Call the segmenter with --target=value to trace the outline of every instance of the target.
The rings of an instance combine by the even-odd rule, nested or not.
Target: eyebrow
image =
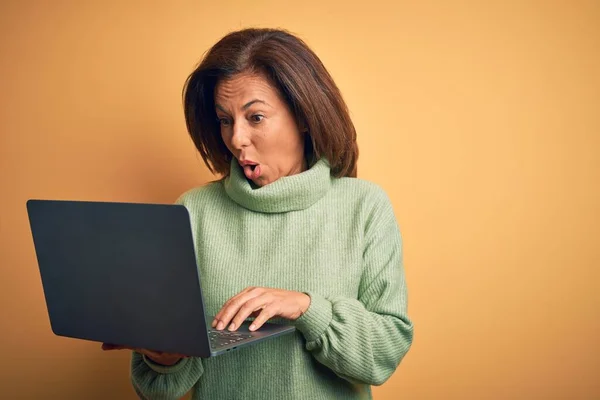
[[[267,105],[269,104],[264,101],[265,100],[255,99],[254,99],[250,101],[242,106],[242,110],[246,110],[252,105],[256,103],[261,103]],[[215,107],[226,113],[228,113],[219,103],[215,104]]]

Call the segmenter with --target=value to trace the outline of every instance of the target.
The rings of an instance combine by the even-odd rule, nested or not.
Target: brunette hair
[[[183,91],[184,113],[188,132],[205,163],[212,172],[227,176],[232,156],[222,139],[214,102],[214,91],[218,82],[240,73],[262,73],[275,86],[295,117],[297,124],[307,130],[305,152],[310,163],[324,157],[329,162],[333,175],[339,177],[356,177],[358,153],[355,128],[339,89],[320,60],[304,41],[285,30],[249,28],[227,34],[213,46],[186,80]]]

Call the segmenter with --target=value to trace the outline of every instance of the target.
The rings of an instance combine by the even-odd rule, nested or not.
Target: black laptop
[[[257,331],[249,332],[248,321],[234,332],[213,330],[210,325],[213,317],[205,315],[201,288],[188,210],[181,205],[78,201],[32,199],[26,203],[51,329],[56,335],[67,337],[206,358],[295,331],[293,326],[283,324],[267,323]]]

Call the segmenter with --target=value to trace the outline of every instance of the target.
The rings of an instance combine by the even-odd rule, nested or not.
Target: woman
[[[228,34],[213,47],[187,81],[184,92],[185,116],[189,133],[209,169],[225,178],[184,193],[177,202],[186,206],[191,216],[207,312],[216,315],[212,328],[235,330],[246,318],[254,316],[252,330],[273,318],[295,325],[296,332],[210,359],[189,358],[139,349],[133,352],[131,370],[133,387],[145,399],[177,399],[194,388],[194,399],[352,399],[371,398],[370,385],[380,385],[392,375],[412,343],[413,329],[408,316],[400,234],[390,202],[384,192],[374,184],[355,178],[358,153],[355,130],[339,91],[317,56],[299,39],[282,30],[250,29]]]

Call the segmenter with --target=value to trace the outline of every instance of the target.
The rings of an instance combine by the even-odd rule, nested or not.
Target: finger
[[[251,314],[263,309],[266,305],[272,301],[272,297],[269,293],[265,293],[261,295],[253,298],[249,300],[244,304],[240,308],[233,318],[229,327],[230,331],[236,330]]]
[[[132,349],[131,347],[124,346],[106,343],[103,343],[102,346],[102,350],[107,351],[113,350],[117,350]]]
[[[226,301],[223,305],[220,310],[215,316],[213,321],[211,325],[214,329],[217,325],[219,320],[221,319],[224,312],[232,303],[236,301],[242,296],[259,288],[255,287],[247,287],[247,288],[243,290],[237,294]]]
[[[145,355],[153,360],[155,360],[160,363],[160,361],[165,359],[166,358],[170,359],[174,358],[178,358],[182,359],[185,358],[189,358],[189,356],[177,353],[167,353],[137,348],[139,349],[135,349],[135,351],[141,354]]]
[[[255,331],[259,329],[264,323],[278,314],[278,309],[272,304],[265,307],[262,311],[251,324],[249,328],[250,331]]]
[[[147,349],[137,348],[133,351],[137,351],[136,352],[147,356],[153,358],[160,358],[161,354],[161,353]]]
[[[239,310],[247,301],[264,293],[264,289],[260,288],[254,288],[251,290],[249,290],[236,296],[232,301],[219,312],[215,318],[217,322],[216,329],[219,330],[223,329],[230,324],[231,320],[239,311]]]
[[[134,350],[141,354],[143,354],[152,359],[156,360],[160,360],[166,357],[175,357],[179,355],[167,353],[145,349],[138,348],[138,349]]]

